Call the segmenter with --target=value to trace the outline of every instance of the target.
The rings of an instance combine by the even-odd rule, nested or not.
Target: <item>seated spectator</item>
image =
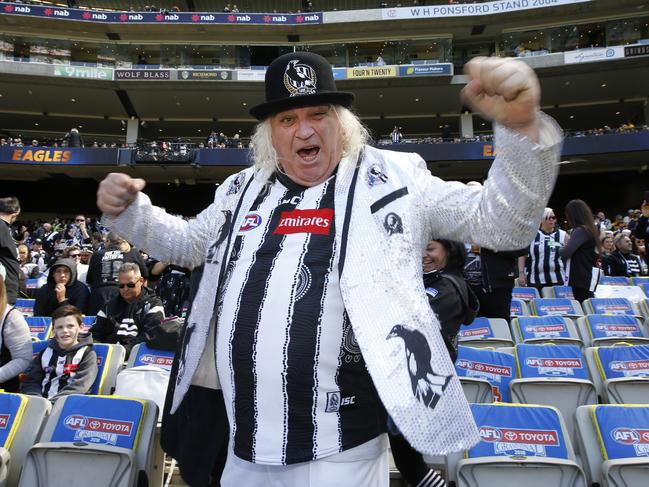
[[[32,263],[37,264],[41,272],[44,272],[47,268],[46,262],[47,262],[49,257],[47,253],[43,248],[43,242],[41,238],[37,238],[32,242],[31,251],[31,257]]]
[[[21,385],[21,393],[39,396],[52,400],[65,395],[74,394],[88,394],[96,378],[98,372],[97,357],[92,345],[92,338],[86,334],[82,334],[83,325],[80,309],[70,305],[58,307],[53,315],[53,337],[49,341],[48,346],[35,357],[26,372],[26,376]]]
[[[66,248],[61,258],[68,258],[73,260],[76,262],[77,274],[77,278],[81,283],[88,284],[86,279],[89,267],[88,264],[82,264],[82,256],[80,247],[76,245],[73,245]]]
[[[133,346],[145,340],[145,332],[158,325],[165,317],[162,301],[153,291],[146,287],[138,265],[134,263],[124,263],[119,270],[118,280],[119,294],[111,299],[97,314],[96,322],[91,329],[92,335],[97,342],[112,343],[119,343],[125,347],[128,355]]]
[[[46,284],[36,291],[35,297],[34,316],[51,316],[54,311],[61,306],[66,305],[73,305],[80,309],[82,313],[86,313],[90,293],[87,287],[77,279],[77,269],[76,262],[72,259],[63,258],[56,261],[54,265],[50,269]]]
[[[19,388],[18,375],[28,367],[32,357],[31,335],[25,319],[20,311],[8,304],[4,281],[6,269],[0,264],[0,336],[2,340],[0,358],[0,388],[6,392],[18,392]]]
[[[625,234],[618,234],[614,241],[616,250],[602,260],[602,267],[605,274],[609,276],[620,276],[631,277],[640,276],[642,269],[641,261],[639,257],[631,252],[632,246],[631,239]]]
[[[40,271],[39,266],[32,262],[30,250],[28,248],[26,244],[21,244],[17,246],[18,254],[18,259],[20,264],[20,268],[22,272],[24,280],[28,279],[37,278],[39,277]]]
[[[603,258],[609,255],[615,251],[614,238],[613,236],[606,233],[601,239],[602,248],[602,252],[601,256]]]

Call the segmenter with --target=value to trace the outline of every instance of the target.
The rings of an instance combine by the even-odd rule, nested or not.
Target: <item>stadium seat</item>
[[[648,344],[649,340],[644,329],[636,317],[629,315],[602,315],[590,314],[577,320],[577,327],[583,342],[586,347],[593,346],[601,346],[612,345],[618,342],[623,341],[633,344]]]
[[[560,315],[558,316],[574,317],[583,316],[583,312],[579,302],[573,299],[563,298],[539,298],[532,300],[531,307],[532,315],[537,316]]]
[[[500,402],[509,402],[510,398],[509,389],[509,382],[516,377],[516,365],[514,355],[499,351],[460,346],[458,350],[458,357],[455,363],[455,368],[469,402],[491,402],[495,399]],[[487,381],[490,386],[490,395],[484,389],[483,381]],[[482,400],[471,400],[479,397]],[[491,394],[492,399],[488,400]]]
[[[39,316],[41,317],[27,316],[26,315],[25,319],[28,325],[33,340],[46,340],[49,338],[51,330],[51,317]]]
[[[513,346],[514,343],[511,334],[507,321],[503,319],[493,319],[482,317],[478,317],[469,325],[461,325],[458,335],[458,342],[462,345],[481,348],[490,347],[496,348]]]
[[[98,366],[98,372],[97,377],[90,391],[90,394],[97,395],[111,394],[115,387],[116,377],[125,359],[125,351],[124,347],[118,344],[112,344],[94,343],[93,348],[97,354]]]
[[[470,487],[524,486],[529,487],[586,487],[586,477],[578,464],[562,418],[556,409],[546,406],[511,404],[495,404],[471,404],[471,408],[480,433],[481,441],[463,455],[454,453],[447,456],[447,468],[449,480],[459,486]]]
[[[645,276],[640,276],[642,277],[631,277],[630,280],[632,284],[633,285],[637,286],[641,286],[644,284],[649,284],[649,277]]]
[[[50,487],[54,485],[70,487],[93,485],[104,487],[131,487],[137,485],[149,485],[148,481],[154,474],[154,438],[157,414],[157,406],[151,401],[102,396],[69,395],[57,400],[37,444],[28,451],[20,481],[20,487]],[[51,479],[56,479],[55,485]]]
[[[595,314],[624,315],[641,316],[635,308],[632,302],[625,298],[591,298],[583,301],[585,314]]]
[[[570,345],[559,346],[549,345],[518,344],[515,349],[518,378],[510,381],[510,392],[512,402],[549,405],[557,408],[562,414],[570,435],[574,439],[574,412],[578,406],[597,403],[597,394],[581,350],[578,346]]]
[[[532,287],[514,287],[512,290],[512,298],[519,299],[526,301],[530,301],[533,299],[540,297],[537,289]]]
[[[83,332],[86,333],[91,329],[94,324],[96,320],[96,316],[84,316],[82,317],[83,327]]]
[[[517,343],[529,343],[550,342],[560,344],[570,344],[583,345],[575,324],[570,318],[556,315],[550,315],[548,316],[534,316],[514,318],[511,323],[511,327],[512,335]]]
[[[0,487],[13,486],[17,484],[27,451],[36,441],[44,421],[51,409],[51,403],[47,400],[40,397],[0,392]]]
[[[526,316],[530,315],[530,311],[526,302],[520,299],[516,298],[512,298],[510,309],[510,317]]]
[[[542,298],[557,298],[574,299],[574,295],[571,286],[553,286],[542,288]]]
[[[15,307],[25,316],[33,316],[33,314],[35,303],[35,299],[16,299]]]
[[[33,340],[32,343],[32,349],[34,357],[36,355],[46,348],[48,344],[48,340]]]
[[[641,283],[637,285],[643,290],[643,291],[646,297],[649,298],[649,283]]]
[[[649,405],[589,405],[578,408],[576,415],[578,433],[577,435],[582,457],[582,462],[589,484],[604,487],[634,487],[647,485],[649,477]]]
[[[585,355],[595,387],[602,402],[612,404],[649,404],[649,345],[640,345],[636,346],[620,343],[613,346],[601,347],[590,347],[585,350]]]
[[[129,357],[126,367],[128,368],[132,367],[150,365],[156,366],[168,371],[171,371],[173,360],[175,353],[171,351],[166,351],[154,349],[147,346],[146,343],[142,342],[134,346]]]
[[[628,277],[618,276],[601,276],[598,285],[619,286],[628,286],[630,283]]]

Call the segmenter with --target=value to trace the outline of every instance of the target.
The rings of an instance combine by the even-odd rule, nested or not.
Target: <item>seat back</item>
[[[583,316],[583,312],[579,303],[575,299],[561,298],[538,298],[531,301],[532,314],[536,316],[540,316],[555,315],[571,317]]]
[[[155,349],[149,347],[146,343],[142,342],[134,346],[131,351],[126,367],[127,368],[150,365],[158,367],[171,372],[175,352]]]
[[[511,323],[512,335],[517,343],[524,343],[545,342],[550,341],[560,343],[572,343],[581,344],[581,339],[573,322],[570,318],[556,315],[551,315],[547,316],[534,316],[514,318]]]
[[[509,382],[516,377],[515,357],[510,354],[492,350],[474,348],[470,347],[460,346],[458,349],[458,357],[455,363],[455,367],[457,374],[461,379],[464,377],[474,379],[480,379],[487,380],[491,385],[492,393],[495,400],[498,401],[508,402],[510,398],[509,393]]]
[[[8,465],[4,462],[0,462],[0,484],[5,485],[16,485],[28,450],[35,442],[45,419],[51,410],[51,403],[44,398],[19,394],[5,393],[0,393],[0,448],[5,449],[9,454],[10,461]]]
[[[516,298],[512,298],[510,308],[510,317],[526,316],[530,315],[530,312],[527,303],[521,299]]]
[[[554,408],[546,406],[511,404],[470,404],[482,440],[464,454],[464,459],[459,459],[457,455],[449,455],[447,468],[450,480],[457,480],[456,485],[476,487],[522,485],[527,487],[558,486],[563,487],[574,486],[585,487],[585,476],[575,461],[575,456],[561,416]]]
[[[574,294],[571,286],[553,286],[542,288],[542,298],[561,298],[574,299]]]
[[[96,320],[96,316],[83,316],[82,318],[83,328],[82,328],[84,333],[88,333],[94,324]]]
[[[641,404],[649,402],[649,345],[640,345],[636,346],[624,344],[617,344],[616,346],[600,347],[592,347],[587,350],[587,357],[595,385],[604,402],[615,404]]]
[[[636,277],[632,277],[630,278],[632,285],[639,286],[649,284],[649,277],[645,276],[640,276]]]
[[[605,345],[611,345],[617,342],[624,341],[632,343],[641,344],[648,342],[645,332],[636,317],[629,315],[606,315],[590,314],[585,317],[577,320],[577,326],[583,341],[586,346]]]
[[[33,340],[47,340],[51,331],[51,317],[42,317],[26,316],[25,319],[28,325]]]
[[[515,348],[517,371],[520,378],[550,378],[563,377],[590,380],[590,378],[582,352],[579,346],[573,345],[558,346],[550,344],[518,344]]]
[[[584,301],[584,308],[588,314],[598,314],[621,315],[638,315],[638,314],[633,305],[627,298],[592,298]]]
[[[582,463],[590,484],[632,487],[646,485],[649,472],[649,405],[593,405],[579,407],[576,415],[578,427],[578,439],[582,456]]]
[[[502,319],[492,319],[484,317],[478,317],[469,325],[462,325],[458,333],[458,342],[465,346],[480,347],[503,347],[512,346],[513,342],[508,323]]]
[[[46,487],[52,479],[56,479],[56,484],[73,487],[91,484],[112,487],[129,487],[136,484],[139,472],[145,472],[150,479],[152,472],[157,406],[151,401],[102,396],[69,395],[57,400],[38,442],[29,451],[20,480],[20,487]]]
[[[33,314],[35,303],[35,299],[16,299],[15,307],[25,316],[33,316]]]
[[[629,278],[622,276],[601,276],[598,285],[615,286],[629,286]]]
[[[93,348],[97,355],[98,365],[98,369],[97,376],[91,388],[89,393],[94,395],[111,394],[115,386],[117,374],[125,358],[125,348],[119,344],[110,344],[94,343]]]
[[[512,298],[519,299],[525,301],[529,301],[536,298],[540,297],[537,289],[533,287],[514,287],[512,290]]]

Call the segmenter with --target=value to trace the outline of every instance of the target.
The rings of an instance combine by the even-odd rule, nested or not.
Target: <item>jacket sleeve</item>
[[[86,313],[88,306],[90,292],[86,285],[79,281],[77,281],[78,285],[75,290],[75,301],[74,305],[84,314]]]
[[[132,348],[138,343],[145,341],[145,333],[150,329],[158,325],[165,319],[164,308],[160,299],[156,296],[148,301],[145,308],[139,316],[140,321],[138,324],[138,334],[134,336],[129,335],[122,337],[120,341],[127,351],[127,356],[129,355]]]
[[[40,288],[36,291],[35,298],[35,302],[34,307],[33,316],[47,316],[46,311],[47,291],[50,287],[46,284]]]
[[[22,314],[16,310],[12,310],[7,318],[2,333],[4,344],[9,350],[11,355],[11,360],[0,368],[0,383],[4,382],[17,376],[22,372],[26,370],[32,359],[32,342],[29,328]]]
[[[576,228],[571,234],[568,244],[560,248],[559,251],[560,256],[565,260],[569,259],[577,250],[580,247],[587,242],[590,237],[586,231],[581,228]]]
[[[97,356],[94,350],[90,349],[84,355],[76,370],[75,377],[70,379],[64,388],[61,389],[52,399],[71,394],[87,394],[90,390],[96,378],[98,371]]]
[[[108,304],[97,313],[95,321],[93,325],[90,330],[93,340],[100,343],[105,342],[108,337],[114,332],[114,325],[109,317]]]
[[[160,208],[153,206],[148,196],[141,192],[134,202],[117,217],[103,215],[102,223],[116,232],[140,249],[146,249],[149,254],[161,261],[171,263],[191,269],[203,263],[208,245],[215,241],[219,228],[227,221],[223,211],[227,189],[238,173],[229,177],[224,183],[217,188],[214,202],[194,219],[187,221],[182,218],[170,215]],[[248,172],[248,178],[253,177]]]
[[[25,377],[21,382],[20,389],[23,394],[42,396],[42,382],[44,375],[41,365],[41,359],[42,353],[38,353],[33,359],[31,363],[25,372]]]
[[[547,115],[541,114],[540,141],[537,145],[525,137],[496,123],[495,128],[496,141],[498,152],[483,187],[466,185],[458,182],[445,182],[431,175],[421,157],[412,184],[425,218],[427,237],[444,238],[462,242],[469,242],[494,250],[515,250],[528,246],[533,239],[544,209],[553,189],[557,174],[562,137],[561,131],[557,124]]]

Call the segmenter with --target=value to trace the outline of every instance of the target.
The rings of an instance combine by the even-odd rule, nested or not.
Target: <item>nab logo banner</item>
[[[296,210],[288,212],[282,212],[279,224],[273,233],[277,234],[284,234],[307,233],[323,235],[329,235],[332,226],[334,210],[330,208],[322,209]]]
[[[262,217],[257,213],[251,212],[246,215],[240,229],[241,232],[245,232],[253,230],[261,225],[262,221]]]

